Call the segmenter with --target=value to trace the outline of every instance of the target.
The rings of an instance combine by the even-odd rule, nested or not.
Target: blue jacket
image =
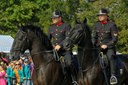
[[[11,67],[7,67],[7,68],[6,72],[8,85],[11,85],[11,78],[15,78],[15,73]]]
[[[31,77],[30,65],[28,64],[26,65],[24,65],[23,68],[23,72],[24,78],[28,79],[32,78]]]

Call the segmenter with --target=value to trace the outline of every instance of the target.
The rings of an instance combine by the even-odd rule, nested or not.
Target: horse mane
[[[41,27],[33,25],[27,25],[23,26],[19,29],[25,32],[27,32],[31,31],[36,34],[37,37],[39,37],[43,45],[45,45],[45,47],[47,50],[51,50],[52,49],[52,45],[49,39],[48,40],[48,36],[42,31],[44,30],[41,30]]]

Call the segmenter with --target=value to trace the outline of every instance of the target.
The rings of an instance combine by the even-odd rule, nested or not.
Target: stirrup
[[[118,82],[116,76],[112,75],[110,79],[110,83],[111,85],[119,83]]]
[[[78,85],[77,81],[73,81],[72,84],[74,85]]]

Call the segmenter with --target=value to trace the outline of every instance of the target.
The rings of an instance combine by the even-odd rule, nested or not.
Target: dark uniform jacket
[[[108,22],[104,24],[100,22],[95,23],[94,28],[93,42],[96,47],[98,47],[102,45],[103,44],[107,45],[109,49],[110,48],[116,47],[115,46],[116,42],[117,44],[118,38],[118,31],[116,25],[112,22],[108,21]]]
[[[57,45],[63,46],[62,45],[63,42],[62,42],[66,37],[69,33],[71,26],[69,24],[61,22],[60,22],[56,25],[51,25],[50,29],[49,27],[48,35],[51,41],[52,38],[52,43],[54,46]]]

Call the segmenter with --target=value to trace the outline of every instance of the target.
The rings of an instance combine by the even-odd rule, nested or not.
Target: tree
[[[93,25],[97,20],[96,14],[100,8],[105,8],[109,9],[110,13],[110,19],[115,21],[114,22],[116,23],[119,30],[119,41],[117,45],[117,48],[119,52],[128,53],[128,43],[127,45],[128,37],[127,39],[128,31],[128,23],[127,25],[128,19],[128,15],[127,17],[128,11],[128,1],[126,0],[88,0],[92,2],[88,2],[87,0],[0,0],[0,29],[1,27],[0,33],[3,34],[8,34],[14,36],[20,26],[32,23],[36,25],[41,26],[43,30],[47,33],[47,31],[51,23],[51,16],[53,11],[57,9],[62,11],[63,20],[66,22],[72,23],[70,24],[73,26],[74,26],[74,22],[77,17],[83,18],[87,17],[88,24],[92,29],[93,31]],[[80,12],[78,16],[76,16],[76,15],[79,10],[80,10]]]

